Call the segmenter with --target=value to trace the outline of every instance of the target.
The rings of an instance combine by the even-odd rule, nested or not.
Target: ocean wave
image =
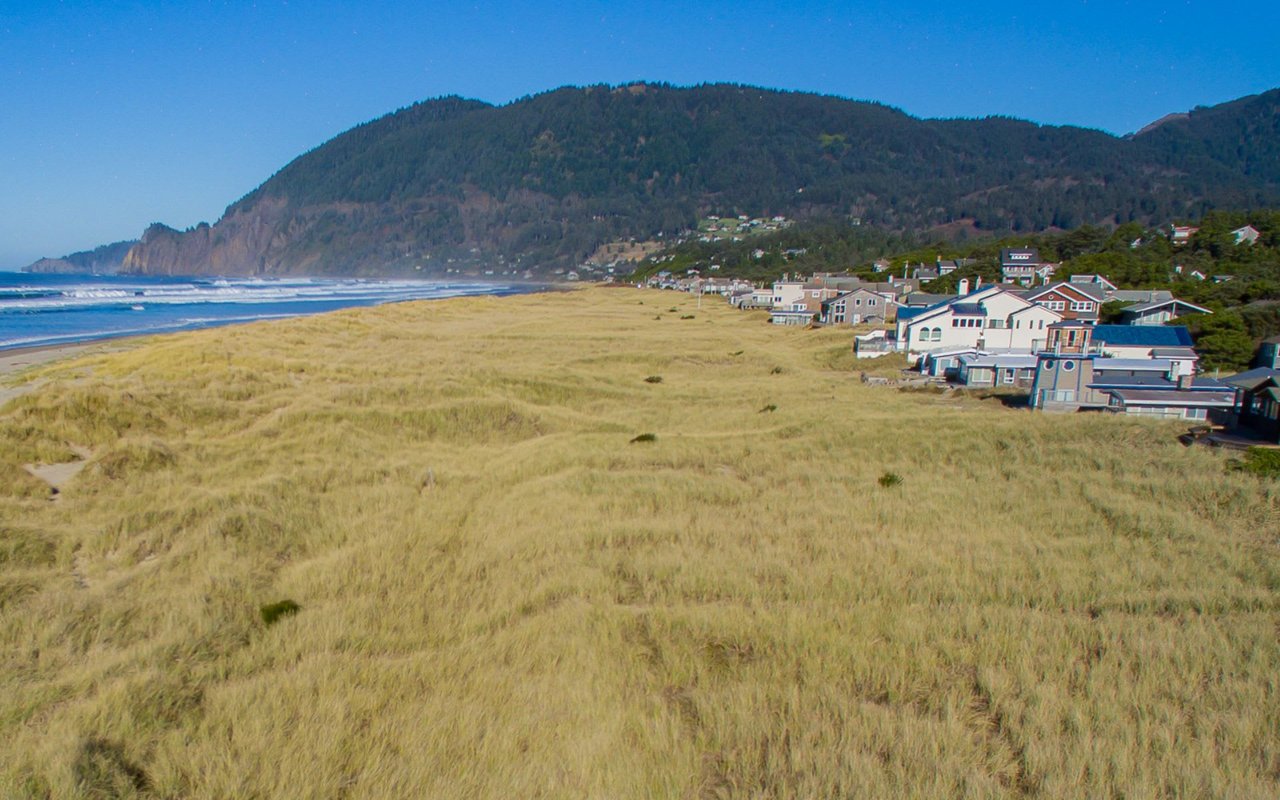
[[[300,316],[350,307],[485,294],[509,294],[530,290],[516,285],[464,281],[436,282],[406,280],[376,281],[358,279],[188,278],[94,278],[77,282],[64,276],[49,278],[49,285],[41,285],[41,279],[25,275],[22,284],[0,285],[0,350],[166,332]]]

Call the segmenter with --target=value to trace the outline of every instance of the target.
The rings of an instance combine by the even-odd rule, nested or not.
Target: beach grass
[[[980,797],[1271,798],[1280,794],[1280,482],[1227,467],[1219,453],[1177,444],[1178,425],[1106,415],[1040,415],[992,400],[864,386],[845,332],[770,327],[761,317],[706,302],[693,319],[654,315],[654,308],[693,307],[679,296],[621,288],[562,293],[410,303],[164,337],[126,351],[49,365],[29,376],[43,383],[0,410],[0,795],[20,797]],[[73,445],[93,452],[85,469],[52,500],[20,465],[74,458]]]

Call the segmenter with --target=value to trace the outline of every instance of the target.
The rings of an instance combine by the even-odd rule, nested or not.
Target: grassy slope
[[[1093,415],[1039,416],[984,402],[864,387],[839,365],[847,334],[774,328],[720,306],[694,311],[689,297],[629,290],[408,304],[165,338],[132,351],[47,369],[51,382],[0,413],[0,796],[357,797],[829,797],[1274,797],[1280,789],[1280,569],[1275,536],[1279,490],[1248,476],[1224,474],[1220,455],[1174,444],[1168,425]],[[67,441],[95,448],[94,460],[57,503],[47,502],[14,465],[65,452]],[[267,628],[257,608],[288,597],[302,609]],[[886,470],[904,477],[899,487],[877,485]],[[628,444],[640,432],[656,432],[657,442]]]

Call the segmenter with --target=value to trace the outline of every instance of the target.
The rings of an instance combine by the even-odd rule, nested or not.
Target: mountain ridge
[[[219,222],[182,232],[154,224],[124,259],[125,271],[146,273],[311,274],[321,275],[440,274],[489,268],[537,273],[574,264],[605,241],[676,234],[707,212],[846,216],[896,231],[966,224],[991,234],[1196,217],[1209,208],[1280,205],[1280,89],[1197,110],[1126,137],[1074,126],[1045,125],[1009,118],[922,120],[886,104],[728,84],[687,87],[636,83],[617,86],[563,87],[498,106],[454,96],[423,101],[354,127],[296,158],[228,208]]]

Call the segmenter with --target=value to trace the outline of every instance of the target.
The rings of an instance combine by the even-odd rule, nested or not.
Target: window
[[[873,306],[877,305],[877,298],[869,298],[868,300],[868,304],[869,306]]]
[[[855,306],[861,306],[862,303],[861,298],[855,298],[854,303]]]
[[[1053,359],[1049,358],[1050,359],[1044,359],[1043,365],[1046,370],[1052,370],[1056,368],[1056,363]]]
[[[1004,326],[1004,321],[999,319],[990,319],[987,323],[988,328],[995,329],[1002,329]]]
[[[942,329],[939,327],[935,327],[933,330],[933,341],[941,341],[942,337]]]
[[[1075,362],[1070,360],[1064,360],[1062,363],[1062,367],[1063,371],[1069,372],[1075,370]]]
[[[952,322],[952,326],[953,328],[958,327],[960,326],[960,322],[961,322],[959,319],[953,318],[951,322]]]
[[[1070,305],[1071,310],[1079,312],[1088,312],[1093,310],[1093,303],[1086,301],[1072,301]]]
[[[1014,383],[1015,373],[1014,369],[1003,369],[1002,382],[1006,384],[1010,384]]]

